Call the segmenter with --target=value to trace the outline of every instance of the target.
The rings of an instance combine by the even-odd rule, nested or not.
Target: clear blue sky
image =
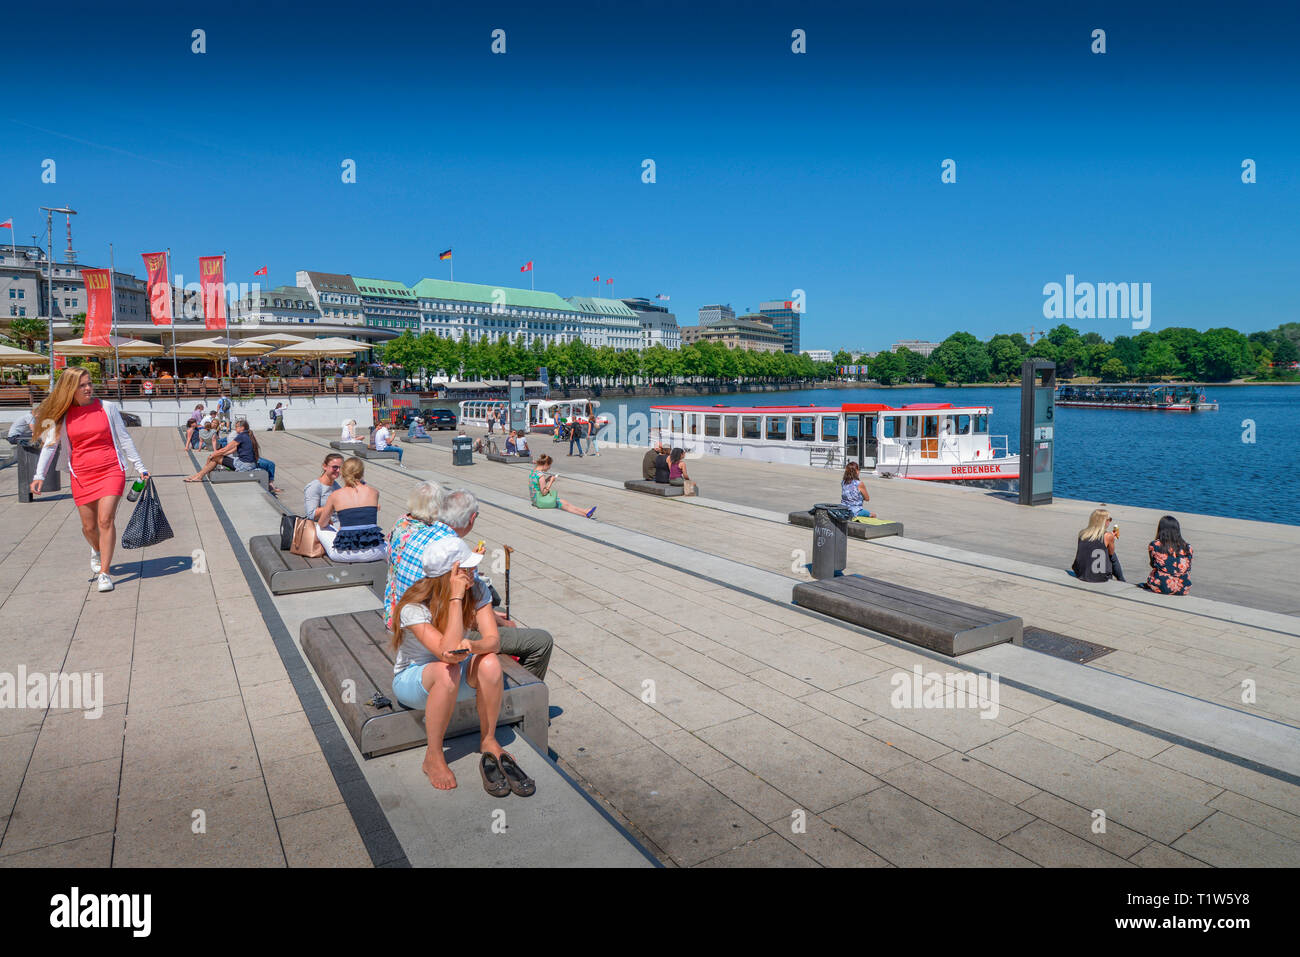
[[[1080,281],[1152,283],[1152,327],[1229,325],[1247,332],[1298,319],[1300,104],[1300,16],[1295,7],[1096,4],[922,4],[668,3],[321,5],[63,5],[52,22],[35,3],[8,4],[4,16],[6,87],[29,92],[0,106],[0,220],[13,216],[21,242],[44,230],[38,206],[71,204],[81,261],[102,264],[113,241],[119,267],[143,275],[139,253],[171,246],[174,270],[196,279],[198,256],[228,250],[228,280],[248,280],[264,264],[277,285],[304,268],[414,281],[449,274],[436,253],[453,246],[458,280],[527,286],[521,264],[534,260],[538,288],[589,296],[594,275],[615,277],[614,296],[668,295],[681,323],[694,323],[700,304],[728,301],[739,310],[805,289],[804,348],[882,347],[899,338],[941,338],[958,328],[987,336],[1044,327],[1042,286],[1073,273]],[[1124,321],[1075,322],[1109,337],[1129,330]],[[490,54],[491,30],[506,29],[507,54]],[[1258,162],[1258,184],[1241,184],[1242,159]],[[790,52],[792,29],[807,30],[807,55]],[[1092,29],[1107,30],[1107,54],[1090,53]],[[190,53],[193,28],[206,29],[207,54]],[[57,184],[41,184],[41,161],[57,160]],[[940,163],[957,160],[957,184],[940,183]],[[340,182],[344,158],[357,161],[357,184]],[[656,160],[657,183],[641,183],[642,159]]]

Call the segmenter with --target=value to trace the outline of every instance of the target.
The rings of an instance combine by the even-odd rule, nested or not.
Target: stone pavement
[[[485,501],[477,533],[514,546],[513,599],[518,616],[558,636],[549,684],[560,713],[552,721],[552,747],[568,767],[667,862],[681,865],[886,864],[1285,865],[1300,862],[1300,794],[1294,776],[1245,765],[1004,683],[996,717],[982,718],[975,710],[895,708],[890,699],[896,672],[954,670],[908,646],[757,597],[752,589],[681,569],[709,561],[738,582],[778,575],[797,581],[791,551],[807,545],[808,531],[564,477],[560,496],[599,506],[598,521],[528,507],[525,469],[477,460],[473,468],[451,468],[449,452],[436,444],[407,451],[406,471],[371,462],[366,479],[381,488],[387,515],[420,476],[469,487]],[[959,596],[996,593],[998,608],[1019,612],[1024,602],[1048,625],[1079,626],[1097,618],[1126,620],[1109,643],[1123,642],[1142,668],[1157,667],[1161,633],[1178,636],[1180,650],[1231,638],[1226,629],[1195,635],[1198,617],[1171,606],[1150,611],[1101,595],[1035,581],[995,584],[1003,574],[958,569],[940,559],[855,542],[849,557],[906,584],[940,582]],[[1294,713],[1296,696],[1280,675],[1296,664],[1296,634],[1248,628],[1236,654],[1274,691],[1256,709],[1283,722]],[[290,434],[276,440],[286,462],[303,455],[315,467],[327,435]],[[1237,667],[1198,690],[1243,712],[1253,709],[1228,696]],[[1186,666],[1163,677],[1192,680],[1206,672]],[[639,453],[606,453],[625,472]],[[1276,663],[1260,650],[1266,641],[1278,646]],[[1098,811],[1105,813],[1105,833],[1093,831]],[[676,563],[646,556],[675,554]]]

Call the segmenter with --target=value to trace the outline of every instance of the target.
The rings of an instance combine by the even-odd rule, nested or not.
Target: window
[[[906,437],[910,438],[917,437],[919,433],[919,416],[909,416],[905,418],[906,428]]]
[[[715,414],[705,415],[705,437],[720,437],[720,416]]]
[[[673,412],[670,418],[670,431],[675,434],[680,434],[683,430],[683,413]]]
[[[901,419],[897,416],[891,416],[884,419],[883,435],[887,438],[898,438],[901,434]]]
[[[795,416],[793,420],[793,428],[792,441],[814,441],[816,436],[816,416]]]
[[[838,443],[838,430],[839,420],[837,416],[822,416],[821,421],[821,440],[824,442]]]
[[[686,416],[686,423],[687,427],[686,434],[691,435],[699,435],[699,414],[693,413]]]
[[[971,417],[968,415],[958,415],[957,420],[956,433],[962,435],[970,434],[971,422]]]
[[[736,438],[738,434],[738,416],[732,415],[728,415],[723,417],[724,429],[724,436],[728,438]]]
[[[784,417],[767,417],[766,436],[768,440],[785,441],[787,437],[787,419]]]
[[[975,417],[975,432],[979,434],[985,434],[988,430],[988,418],[987,414],[980,414]]]

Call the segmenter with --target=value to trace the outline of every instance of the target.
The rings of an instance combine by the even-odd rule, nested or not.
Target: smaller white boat
[[[589,405],[594,411],[600,404],[598,400],[582,398],[567,399],[531,399],[527,401],[527,412],[528,432],[552,432],[559,420],[570,418],[586,419],[586,411]],[[509,401],[502,399],[485,400],[464,400],[459,403],[460,410],[459,425],[463,427],[487,428],[489,411],[496,412],[496,423],[498,427],[509,421]],[[597,415],[596,420],[599,428],[609,422],[609,417]]]

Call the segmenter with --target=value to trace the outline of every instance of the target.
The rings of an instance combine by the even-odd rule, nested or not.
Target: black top
[[[655,465],[656,459],[660,454],[653,447],[645,453],[643,460],[642,472],[644,480],[654,480],[655,474]]]
[[[239,460],[250,463],[254,463],[258,460],[254,451],[252,438],[250,434],[246,432],[236,432],[232,440],[238,445],[235,454]]]
[[[1112,576],[1109,556],[1104,538],[1096,541],[1078,539],[1076,557],[1072,567],[1079,580],[1090,582],[1108,581]]]
[[[654,459],[654,482],[662,484],[668,484],[670,480],[669,464],[667,456],[661,453]]]

